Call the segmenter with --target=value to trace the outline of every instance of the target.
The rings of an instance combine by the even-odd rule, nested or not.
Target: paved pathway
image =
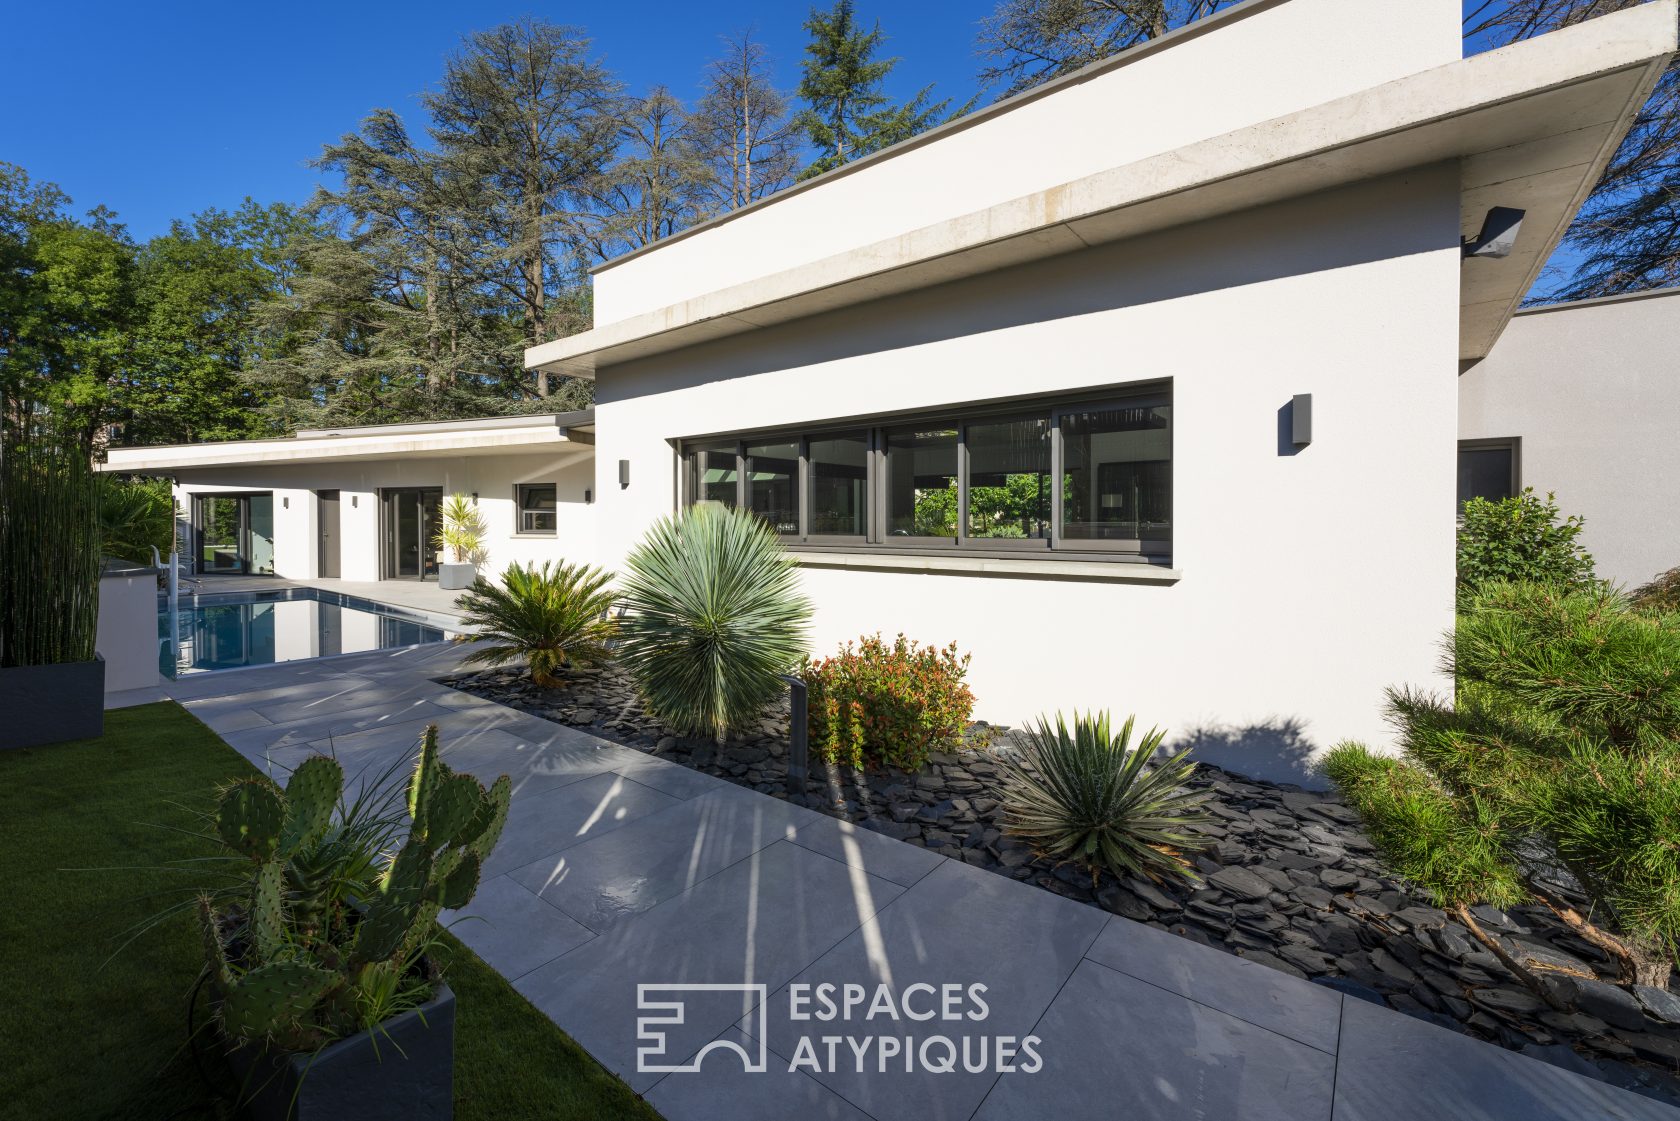
[[[1248,1121],[1571,1121],[1680,1119],[1680,1111],[1027,886],[569,729],[433,684],[460,662],[460,647],[431,646],[204,675],[170,685],[170,692],[243,754],[279,774],[313,751],[333,749],[353,773],[369,774],[408,754],[425,722],[439,723],[451,764],[487,780],[506,771],[517,785],[509,824],[471,908],[451,917],[454,931],[567,1032],[673,1121],[823,1119],[914,1121],[1085,1119]],[[850,984],[863,1000],[846,1020],[795,1019],[791,996],[829,983],[840,1006]],[[738,988],[646,993],[649,1002],[683,1000],[683,1011],[638,1033],[638,984],[761,987],[767,999]],[[681,1067],[710,1047],[697,1072],[639,1072],[637,1051],[663,1042],[651,1064]],[[865,1017],[880,984],[898,1009]],[[937,1017],[948,984],[955,1020]],[[1016,1069],[998,1072],[1000,1042]],[[967,992],[982,983],[984,1010]]]

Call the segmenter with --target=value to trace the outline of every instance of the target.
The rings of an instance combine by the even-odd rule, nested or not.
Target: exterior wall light
[[[626,459],[622,459],[618,461],[618,480],[621,488],[626,488],[629,486],[630,474],[630,461]]]
[[[1504,259],[1510,255],[1520,231],[1521,224],[1526,214],[1525,210],[1506,207],[1493,207],[1488,212],[1478,235],[1461,243],[1464,258]]]
[[[1312,442],[1312,393],[1294,395],[1291,404],[1291,443],[1297,447],[1306,446]]]

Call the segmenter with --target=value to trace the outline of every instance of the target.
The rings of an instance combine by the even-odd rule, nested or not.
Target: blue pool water
[[[450,636],[443,619],[314,588],[287,588],[271,592],[182,595],[174,619],[160,599],[159,628],[159,660],[162,673],[171,679],[186,674],[438,642]]]

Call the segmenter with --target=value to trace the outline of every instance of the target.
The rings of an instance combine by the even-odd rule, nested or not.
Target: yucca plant
[[[1115,735],[1107,712],[1084,715],[1075,713],[1071,729],[1061,714],[1027,729],[1019,754],[1001,756],[1005,830],[1030,842],[1041,854],[1060,863],[1075,863],[1090,871],[1094,884],[1102,871],[1157,880],[1193,877],[1186,854],[1208,847],[1211,839],[1192,828],[1211,820],[1203,806],[1210,794],[1184,788],[1195,767],[1184,750],[1151,767],[1166,733],[1152,728],[1135,747],[1131,746],[1135,717],[1129,717]]]
[[[775,531],[754,514],[704,502],[656,523],[627,559],[623,603],[627,611],[617,655],[633,677],[651,713],[675,730],[687,734],[710,734],[721,741],[729,731],[757,718],[785,686],[778,676],[792,672],[807,652],[811,603],[798,589],[798,576]]]
[[[480,576],[459,599],[464,622],[475,631],[470,637],[485,643],[467,657],[472,664],[498,665],[525,660],[533,682],[549,688],[560,684],[556,671],[570,664],[593,665],[609,657],[607,644],[614,634],[612,574],[589,565],[545,562],[540,566],[512,564],[503,572],[499,586]]]
[[[455,564],[483,565],[488,558],[484,543],[485,528],[476,504],[467,494],[455,493],[444,499],[439,512],[439,525],[434,542],[437,548],[450,554]]]

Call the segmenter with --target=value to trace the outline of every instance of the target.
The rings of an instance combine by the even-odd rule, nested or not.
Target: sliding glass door
[[[198,572],[202,574],[272,574],[274,570],[274,526],[272,493],[253,494],[201,494],[194,498],[193,524],[197,540]]]
[[[384,552],[383,572],[385,579],[420,579],[435,578],[437,574],[437,551],[435,539],[439,522],[438,513],[442,498],[442,488],[401,488],[381,491]]]

